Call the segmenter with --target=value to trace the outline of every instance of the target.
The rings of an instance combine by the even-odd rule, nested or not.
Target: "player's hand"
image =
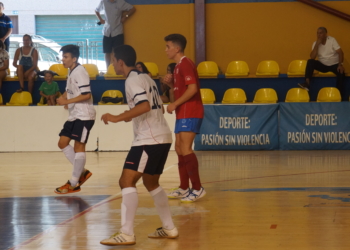
[[[124,24],[127,18],[128,17],[123,16],[121,19],[121,23]]]
[[[105,24],[105,20],[103,18],[100,22],[101,24]]]
[[[68,105],[66,105],[68,104],[64,105],[64,109],[68,109]]]
[[[107,126],[108,124],[108,122],[112,120],[109,119],[111,118],[111,114],[107,113],[103,115],[102,115],[101,119]]]
[[[167,107],[167,111],[169,114],[173,114],[172,113],[177,107],[174,103],[170,103]]]
[[[68,104],[66,98],[65,100],[62,96],[60,97],[57,99],[56,98],[57,104],[61,105],[65,105]]]
[[[339,72],[342,74],[344,73],[344,68],[342,64],[339,64],[337,70]]]

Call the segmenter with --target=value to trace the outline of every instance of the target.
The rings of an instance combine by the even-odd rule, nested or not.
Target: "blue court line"
[[[334,197],[327,195],[311,195],[307,197],[312,197],[324,199],[329,200],[338,200],[344,202],[350,202],[350,198],[338,197]]]
[[[242,192],[262,192],[281,191],[287,191],[291,192],[296,191],[307,191],[326,192],[339,192],[350,193],[350,187],[297,187],[295,188],[283,187],[281,188],[265,188],[245,189],[231,189],[221,190],[223,191]]]

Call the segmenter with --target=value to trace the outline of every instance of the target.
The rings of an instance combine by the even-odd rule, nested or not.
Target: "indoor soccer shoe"
[[[189,188],[185,190],[184,190],[180,188],[175,188],[171,190],[171,192],[167,194],[167,197],[171,199],[174,199],[186,197],[190,194],[190,190]]]
[[[81,175],[79,179],[78,184],[80,186],[84,184],[92,175],[92,174],[89,170],[85,169]]]
[[[176,227],[174,229],[170,230],[165,229],[161,227],[159,228],[157,228],[156,231],[151,234],[148,235],[149,238],[166,238],[173,239],[178,237],[179,236],[178,231]]]
[[[118,232],[110,236],[110,238],[100,241],[100,244],[112,246],[117,245],[131,245],[136,244],[136,239],[135,235],[127,235],[121,232]]]
[[[80,186],[75,187],[71,186],[71,184],[69,180],[68,180],[66,184],[60,187],[55,189],[54,192],[58,194],[66,194],[73,193],[81,191]]]
[[[191,192],[188,196],[181,199],[181,202],[186,203],[191,203],[205,196],[206,194],[206,192],[202,186],[201,189],[197,191],[197,190],[192,189]]]

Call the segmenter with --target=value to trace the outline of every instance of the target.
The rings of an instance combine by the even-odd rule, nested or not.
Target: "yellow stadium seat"
[[[232,88],[225,91],[224,96],[222,102],[224,104],[245,103],[246,103],[247,99],[246,95],[243,89],[237,88]]]
[[[197,66],[198,76],[201,78],[217,78],[218,74],[219,74],[219,70],[218,66],[215,62],[211,61],[204,61],[198,64],[200,65]]]
[[[9,103],[6,103],[7,106],[30,106],[28,105],[32,104],[32,96],[29,92],[25,91],[20,92],[22,93],[18,93],[16,92],[12,95]]]
[[[125,77],[121,75],[117,75],[114,69],[114,67],[112,63],[111,66],[110,64],[105,75],[104,76],[105,80],[112,80],[124,78]]]
[[[254,98],[253,103],[277,103],[278,99],[277,94],[275,90],[271,88],[262,88],[257,91]]]
[[[68,76],[68,68],[66,68],[62,65],[64,64],[54,64],[50,66],[49,70],[54,72],[58,74],[58,76],[54,76],[54,80],[66,80]]]
[[[215,95],[213,91],[214,90],[204,88],[202,89],[200,89],[201,97],[203,104],[213,104],[216,100]]]
[[[275,61],[270,60],[266,60],[259,63],[258,68],[257,66],[256,76],[266,76],[270,77],[275,76],[276,78],[279,74],[279,72],[280,72],[278,63]]]
[[[87,71],[91,80],[96,80],[96,77],[99,75],[99,71],[97,65],[93,64],[83,64],[83,66]]]
[[[324,72],[326,73],[320,72],[318,72],[318,76],[329,77],[335,77],[336,75],[332,72],[328,71],[330,72]]]
[[[145,65],[149,72],[151,73],[152,77],[158,77],[159,73],[159,70],[157,64],[152,62],[144,62]]]
[[[305,60],[293,60],[289,65],[287,73],[288,76],[305,76],[305,72],[307,61]]]
[[[317,102],[341,102],[341,96],[340,92],[337,88],[331,87],[325,87],[320,90],[317,97]]]
[[[309,102],[310,100],[309,94],[307,90],[300,88],[291,88],[287,93],[286,97],[285,102]]]
[[[8,74],[5,78],[4,82],[5,81],[18,81],[19,80],[17,76],[11,76],[10,73],[10,69],[8,68],[7,70]]]
[[[225,77],[239,77],[248,76],[249,74],[249,69],[248,64],[244,61],[233,61],[231,62],[230,62],[227,68],[225,75]]]
[[[121,91],[117,90],[108,90],[104,92],[101,98],[101,101],[97,103],[99,104],[97,105],[119,105],[124,103],[122,102],[124,101],[117,103],[107,102],[109,103],[102,102],[102,98],[105,97],[110,97],[114,98],[119,97],[123,97],[123,95]]]
[[[0,95],[0,105],[3,105],[3,98],[1,92]]]

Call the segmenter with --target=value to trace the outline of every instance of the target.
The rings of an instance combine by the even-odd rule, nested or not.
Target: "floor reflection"
[[[40,233],[56,225],[61,223],[75,215],[80,213],[99,202],[109,197],[108,195],[96,195],[94,196],[67,196],[33,197],[22,197],[0,198],[0,219],[1,223],[0,232],[0,249],[8,249],[22,243]]]

